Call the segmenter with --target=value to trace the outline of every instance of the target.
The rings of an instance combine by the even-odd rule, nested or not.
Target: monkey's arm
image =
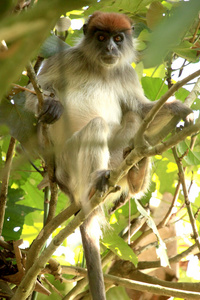
[[[154,136],[157,134],[173,119],[174,121],[169,128],[167,135],[176,125],[181,119],[185,122],[185,126],[193,122],[193,111],[179,100],[167,101],[158,112],[146,131],[148,137]],[[151,101],[146,98],[143,90],[141,86],[136,73],[132,67],[126,69],[129,74],[130,86],[132,86],[132,96],[130,93],[130,97],[126,104],[122,103],[125,105],[125,112],[128,110],[132,111],[136,111],[140,116],[143,119],[156,104],[160,100],[156,101]]]
[[[43,103],[43,107],[39,110],[39,105],[38,101],[37,96],[31,93],[26,92],[26,109],[33,112],[37,115],[39,121],[43,122],[47,124],[51,124],[58,120],[61,116],[63,112],[64,108],[63,106],[56,95],[56,91],[55,91],[53,83],[54,79],[54,76],[50,75],[48,69],[46,73],[42,75],[38,75],[38,82],[42,92],[44,101]],[[31,91],[33,88],[32,84],[29,84],[28,87]],[[48,59],[46,63],[48,66]]]
[[[165,137],[175,128],[177,123],[181,120],[185,121],[185,126],[187,126],[191,123],[193,123],[193,111],[188,107],[178,100],[174,100],[164,104],[162,108],[159,110],[154,119],[150,124],[148,128],[145,133],[145,136],[148,141],[151,145],[155,145],[159,142]],[[147,114],[157,102],[158,101],[153,101],[155,102],[151,102],[144,104],[143,104],[141,112],[142,112],[142,118],[144,118]]]

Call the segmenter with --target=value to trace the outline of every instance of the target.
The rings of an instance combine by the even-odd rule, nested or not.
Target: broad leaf
[[[103,231],[103,238],[101,241],[104,245],[117,255],[120,259],[127,260],[131,261],[134,265],[137,265],[138,259],[137,261],[137,257],[133,251],[123,239],[118,236],[115,232],[109,229],[105,231]]]

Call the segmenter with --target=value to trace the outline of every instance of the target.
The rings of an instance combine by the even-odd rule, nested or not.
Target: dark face
[[[101,63],[106,66],[111,67],[117,63],[121,55],[121,52],[125,38],[125,34],[122,32],[115,33],[111,33],[104,31],[96,31],[94,37],[96,45],[97,50],[99,54],[100,63]]]

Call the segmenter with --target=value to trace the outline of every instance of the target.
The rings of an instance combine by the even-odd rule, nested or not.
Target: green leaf
[[[112,11],[123,13],[132,14],[137,14],[137,13],[146,11],[147,9],[146,7],[153,1],[151,0],[113,0],[102,0],[90,6],[88,10],[86,11],[86,15],[88,15],[92,14],[95,10],[99,10],[107,12],[114,12]]]
[[[3,230],[2,235],[3,236],[5,240],[17,240],[20,238],[22,231],[26,215],[30,213],[38,209],[36,208],[29,207],[25,205],[21,205],[17,203],[20,199],[24,197],[24,190],[20,188],[16,189],[12,188],[9,188],[8,191],[8,201],[7,201],[5,214]]]
[[[39,56],[46,58],[47,58],[66,49],[68,49],[70,46],[63,41],[61,39],[54,35],[49,36],[47,39],[41,47],[39,52]]]
[[[191,25],[198,16],[199,10],[199,0],[194,0],[190,1],[184,1],[179,4],[177,9],[173,11],[173,12],[169,18],[166,17],[164,21],[160,23],[155,30],[152,35],[151,43],[148,49],[148,53],[146,50],[145,67],[151,67],[160,64],[163,59],[165,58],[169,51],[176,47],[181,41],[183,37],[189,29]]]
[[[137,257],[133,251],[123,239],[118,236],[115,232],[109,229],[105,231],[103,231],[103,238],[101,241],[104,245],[117,255],[119,258],[124,260],[128,260],[131,262],[136,266],[138,262]]]
[[[181,141],[177,146],[177,149],[180,155],[182,155],[186,152],[184,151],[187,151],[189,148],[185,141]]]
[[[147,23],[149,28],[153,29],[164,17],[165,11],[166,13],[166,8],[158,1],[152,1],[150,5],[146,15],[147,19]]]
[[[148,29],[146,28],[142,30],[139,35],[138,38],[139,41],[150,41],[151,35]]]
[[[14,137],[19,141],[24,144],[30,141],[32,145],[36,145],[34,138],[34,137],[36,133],[36,119],[33,113],[28,112],[25,108],[25,93],[21,92],[12,97],[12,101],[7,100],[5,97],[0,105],[0,124],[5,124],[9,127],[10,131],[10,134]]]
[[[108,290],[108,292],[106,294],[106,299],[109,300],[130,300],[130,299],[126,292],[124,287],[120,286],[114,287]]]
[[[154,171],[158,178],[159,178],[160,184],[159,192],[162,194],[166,192],[170,192],[173,193],[174,191],[174,180],[178,179],[177,178],[177,168],[175,162],[173,165],[174,167],[172,168],[172,164],[168,159],[164,158],[162,159],[155,159],[154,166]]]
[[[4,94],[5,95],[10,87],[11,83],[16,81],[25,67],[27,63],[38,51],[42,43],[49,34],[50,30],[52,30],[56,22],[60,15],[70,10],[82,7],[89,4],[92,0],[75,0],[71,1],[55,0],[47,1],[49,0],[44,0],[39,2],[30,9],[23,13],[19,14],[12,14],[7,12],[6,18],[0,18],[0,40],[5,40],[9,45],[9,50],[0,56],[0,100]]]
[[[198,152],[193,151],[189,150],[188,155],[184,157],[184,161],[186,162],[186,165],[194,166],[195,165],[200,165],[200,153]]]
[[[148,28],[146,24],[142,22],[139,22],[134,25],[134,37],[142,41],[148,41],[150,37],[149,29]]]
[[[166,85],[162,79],[160,78],[156,78],[148,77],[146,76],[141,79],[142,86],[144,90],[145,94],[147,98],[153,101],[159,99],[163,94],[167,92],[168,89]]]
[[[8,0],[4,1],[0,1],[0,17],[2,18],[3,15],[9,11],[11,12],[11,11],[13,7],[13,0]]]
[[[144,70],[144,74],[146,74],[146,76],[156,78],[165,78],[166,71],[165,66],[166,65],[162,64],[158,66],[153,68],[145,69]]]
[[[179,44],[179,45],[174,48],[173,49],[173,50],[177,55],[186,59],[193,62],[197,61],[198,57],[197,59],[197,51],[193,49],[190,48],[194,45],[192,44],[187,41],[183,41],[183,42]]]
[[[200,153],[195,151],[191,151],[186,142],[184,141],[183,141],[178,144],[177,149],[181,157],[187,150],[188,152],[186,156],[184,156],[184,162],[185,162],[184,166],[191,166],[200,165]]]
[[[175,94],[176,99],[184,101],[189,94],[190,92],[184,88],[180,88]]]

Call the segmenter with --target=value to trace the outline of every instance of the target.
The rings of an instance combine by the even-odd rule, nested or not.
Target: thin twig
[[[179,178],[178,184],[177,184],[173,199],[169,209],[168,210],[167,214],[165,216],[161,222],[160,222],[158,226],[163,227],[167,224],[171,216],[172,210],[175,205],[176,201],[177,201],[181,185],[180,179]],[[191,137],[190,150],[192,151],[194,147],[195,143],[197,137],[196,136],[192,136],[194,137]],[[186,171],[186,167],[183,168],[184,172]],[[188,151],[187,152],[188,154]]]
[[[3,228],[5,212],[6,204],[7,200],[8,186],[10,173],[12,164],[14,151],[15,147],[16,141],[13,137],[11,137],[7,153],[6,158],[6,160],[4,168],[2,172],[2,180],[0,198],[0,236],[1,236]]]
[[[47,165],[47,172],[48,172],[51,195],[49,211],[47,222],[49,222],[55,215],[58,197],[58,192],[57,185],[55,181],[55,176],[54,172],[55,170],[54,159],[52,150],[52,146],[48,136],[48,126],[45,124],[41,124],[41,129],[43,138],[44,142],[43,140],[44,146],[43,144],[44,149],[48,149],[49,150],[44,153]],[[27,69],[28,75],[36,93],[38,100],[38,106],[39,111],[41,111],[43,106],[44,100],[43,94],[38,82],[37,77],[33,68],[31,64],[29,63],[27,67]]]
[[[182,187],[186,205],[189,217],[193,232],[193,237],[200,251],[200,240],[196,223],[196,221],[193,214],[191,206],[191,202],[190,202],[185,179],[184,170],[181,162],[178,156],[177,151],[175,146],[172,150],[178,167],[179,173],[179,177]]]
[[[52,288],[52,290],[58,294],[61,298],[62,300],[63,296],[61,292],[60,294],[60,291],[57,289],[56,288],[53,284],[50,284],[52,283],[48,280],[47,280],[43,275],[41,279],[51,288]]]
[[[191,245],[189,248],[182,252],[170,258],[169,259],[170,264],[174,263],[178,263],[179,262],[184,258],[192,253],[196,252],[196,253],[198,252],[198,248],[196,244]],[[140,270],[155,268],[161,267],[161,263],[159,259],[158,261],[142,261],[138,262],[138,264],[137,269]]]
[[[15,84],[14,83],[11,85],[21,90],[26,91],[35,95],[36,95],[36,92],[25,87],[19,86],[21,85]]]
[[[200,27],[200,19],[199,20],[192,38],[192,40],[190,41],[192,44],[194,43],[197,35],[198,31]],[[200,18],[200,17],[199,17]]]
[[[27,68],[27,74],[32,84],[38,99],[38,107],[39,111],[41,111],[43,106],[44,100],[43,94],[37,79],[37,77],[33,68],[31,64],[32,63],[28,63]]]
[[[178,182],[178,184],[175,191],[174,196],[172,200],[171,204],[165,216],[161,222],[159,223],[157,227],[160,228],[165,227],[168,223],[172,215],[172,210],[175,205],[177,201],[180,189],[180,185]]]

